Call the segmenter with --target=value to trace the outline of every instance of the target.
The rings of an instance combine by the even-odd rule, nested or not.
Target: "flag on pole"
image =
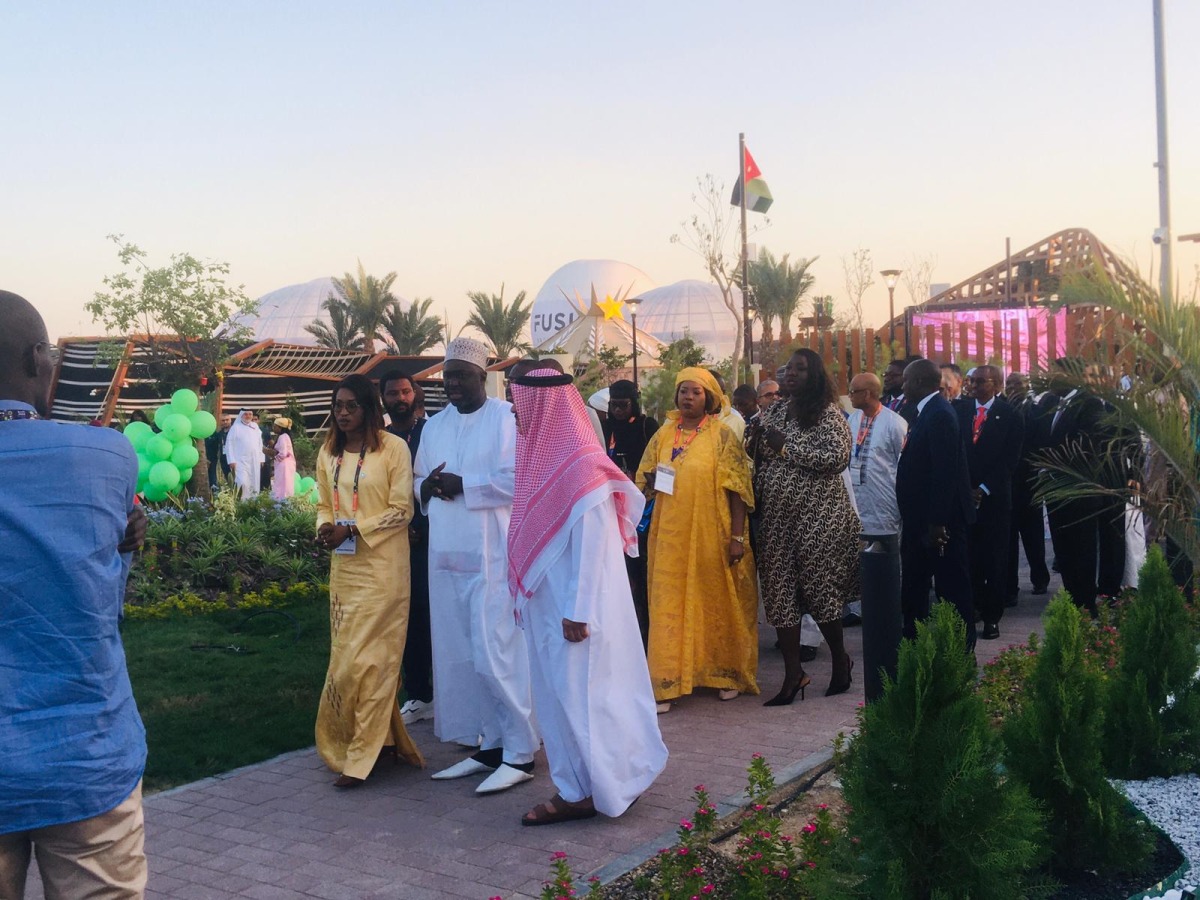
[[[765,214],[774,200],[765,181],[762,177],[761,172],[747,148],[744,153],[744,167],[747,184],[746,197],[746,209]],[[731,202],[731,206],[742,206],[742,180],[740,172],[734,186]]]

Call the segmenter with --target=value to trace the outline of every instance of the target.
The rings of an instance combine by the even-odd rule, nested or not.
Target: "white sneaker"
[[[403,704],[400,711],[403,722],[407,726],[420,721],[434,718],[433,702],[427,702],[416,699],[410,699]]]

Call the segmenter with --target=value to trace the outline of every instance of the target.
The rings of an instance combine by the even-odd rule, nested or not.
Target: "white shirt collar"
[[[938,391],[934,391],[917,403],[918,416],[920,414],[928,403],[933,397],[938,395]]]
[[[995,395],[986,403],[980,403],[976,400],[976,409],[982,408],[990,412],[991,407],[995,401],[997,395]]]

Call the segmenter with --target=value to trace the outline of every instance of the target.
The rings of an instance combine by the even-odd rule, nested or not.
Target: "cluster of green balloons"
[[[314,478],[308,476],[302,477],[297,474],[294,478],[293,487],[293,492],[295,496],[304,498],[313,503],[318,503],[319,492]]]
[[[217,430],[216,418],[207,411],[197,409],[198,395],[190,389],[180,389],[173,394],[170,402],[157,409],[153,415],[154,424],[159,430],[157,434],[147,423],[134,421],[126,426],[124,433],[137,452],[139,469],[137,489],[148,501],[161,502],[170,494],[177,494],[191,479],[194,467],[199,460],[199,454],[194,445],[195,440],[207,438]]]

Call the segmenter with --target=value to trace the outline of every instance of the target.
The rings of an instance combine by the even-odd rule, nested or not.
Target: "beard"
[[[413,405],[402,401],[398,401],[388,406],[387,410],[393,422],[398,421],[410,415],[413,410]]]

